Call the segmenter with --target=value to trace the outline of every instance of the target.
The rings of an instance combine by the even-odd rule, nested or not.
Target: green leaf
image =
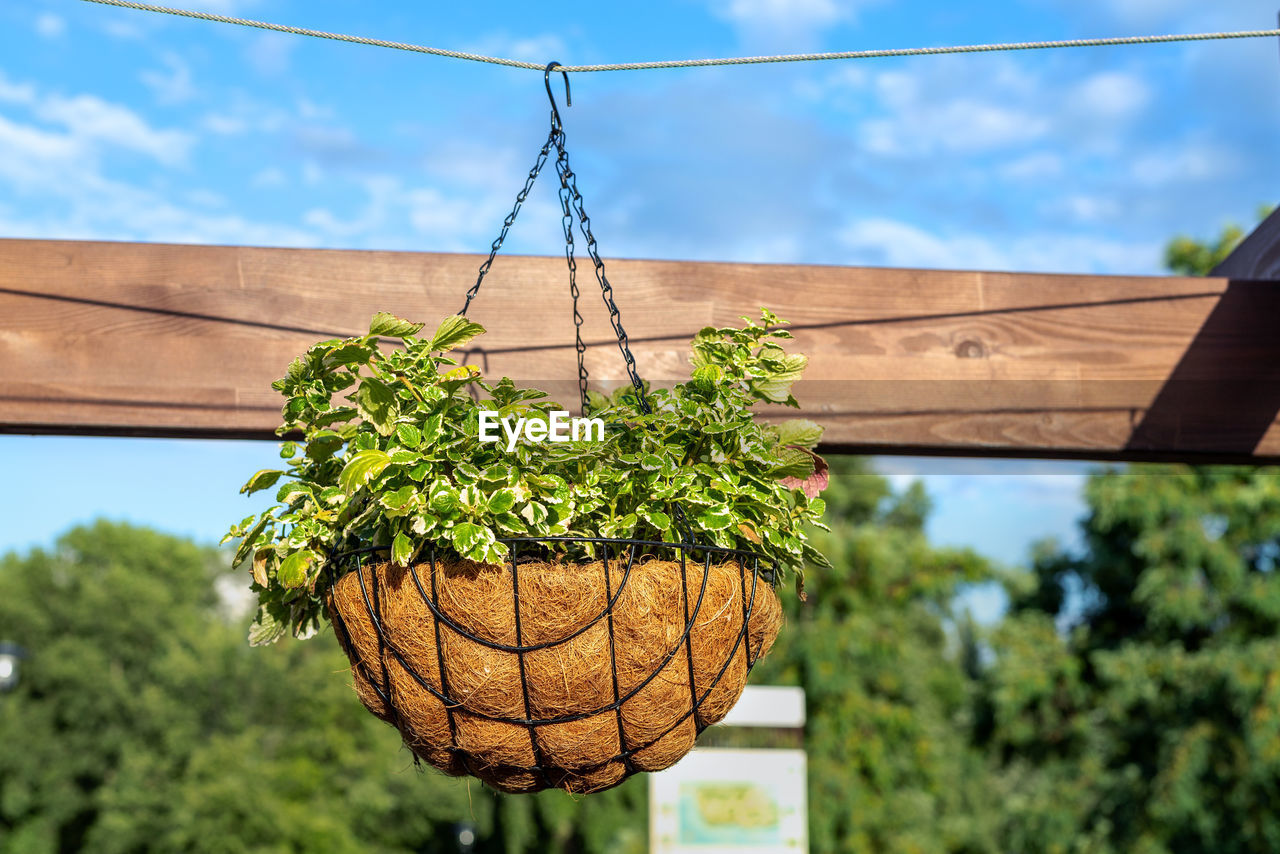
[[[321,462],[330,458],[345,444],[345,440],[336,432],[329,430],[322,430],[315,434],[306,443],[306,456],[314,461]]]
[[[330,368],[341,365],[362,364],[367,364],[372,356],[376,352],[376,348],[363,344],[351,343],[331,350],[323,356],[322,363],[323,367]]]
[[[463,316],[456,315],[444,320],[437,329],[427,348],[428,351],[447,351],[467,343],[478,335],[486,332],[483,326],[468,320]]]
[[[816,445],[821,438],[824,428],[809,419],[792,419],[777,425],[780,445],[795,445],[810,448]]]
[[[420,323],[413,323],[386,312],[380,311],[374,314],[370,325],[369,334],[374,336],[404,338],[415,334],[423,328],[424,324]]]
[[[358,452],[350,458],[344,467],[339,477],[339,484],[343,491],[348,497],[383,471],[390,462],[389,456],[381,450],[367,450]]]
[[[667,513],[649,507],[642,504],[637,509],[638,514],[648,521],[656,528],[661,531],[665,531],[671,528],[671,520]]]
[[[413,541],[402,531],[396,533],[392,543],[392,560],[394,564],[401,566],[407,566],[415,550]]]
[[[780,450],[778,454],[780,462],[770,470],[770,476],[777,478],[794,478],[802,480],[814,474],[815,470],[815,461],[813,455],[801,449],[788,447]]]
[[[246,559],[255,547],[258,537],[266,526],[272,519],[271,510],[263,512],[255,525],[243,538],[232,559],[232,565],[237,566]]]
[[[412,485],[406,485],[397,490],[383,494],[379,498],[379,503],[388,510],[387,516],[393,518],[404,514],[407,510],[407,506],[416,494],[416,487]]]
[[[381,435],[388,436],[395,430],[394,420],[397,414],[397,403],[395,393],[388,385],[373,377],[365,377],[361,381],[357,391],[349,398],[354,402],[361,417],[375,428]]]
[[[752,390],[768,401],[779,403],[786,403],[790,395],[791,386],[800,378],[807,363],[807,357],[797,354],[785,356],[781,361],[781,368],[767,376],[752,383]]]
[[[276,501],[286,504],[292,503],[297,498],[303,496],[314,496],[313,487],[311,484],[294,481],[289,481],[281,485],[276,494]]]
[[[699,525],[704,529],[710,531],[722,530],[727,528],[733,523],[733,515],[727,508],[718,507],[702,511],[696,518]]]
[[[473,560],[484,561],[488,555],[489,547],[495,544],[496,539],[490,529],[468,522],[463,522],[453,527],[450,532],[452,541],[455,548],[462,557]]]
[[[278,479],[282,476],[283,472],[279,470],[260,470],[251,477],[240,490],[241,494],[251,494],[269,488],[275,484]]]
[[[275,643],[286,633],[286,625],[278,620],[264,607],[259,607],[256,617],[248,632],[248,641],[251,647],[263,646]]]
[[[542,504],[536,501],[530,501],[520,510],[520,515],[528,521],[536,529],[544,523],[548,517],[548,512],[546,507]]]
[[[511,509],[515,502],[515,491],[510,488],[503,488],[494,492],[489,498],[488,503],[488,507],[491,512],[495,514],[501,514],[506,512]]]
[[[724,378],[724,371],[721,366],[713,363],[708,363],[696,368],[692,373],[692,380],[694,385],[700,388],[707,389],[711,389]]]
[[[519,534],[526,533],[527,527],[519,516],[509,512],[505,512],[495,515],[494,519],[498,526],[508,533]]]
[[[418,427],[412,424],[404,423],[396,425],[396,435],[400,442],[406,447],[416,449],[421,442],[422,434]]]
[[[459,508],[459,493],[448,484],[433,486],[429,501],[429,507],[433,512],[442,516],[448,516]]]
[[[712,422],[701,426],[702,433],[711,434],[721,434],[740,429],[743,426],[739,423]]]
[[[281,564],[277,573],[277,578],[285,588],[297,588],[305,585],[311,565],[318,560],[318,556],[315,552],[305,549],[291,553]]]
[[[437,517],[429,513],[421,513],[413,517],[410,526],[411,531],[420,536],[425,536],[436,528],[439,522]]]

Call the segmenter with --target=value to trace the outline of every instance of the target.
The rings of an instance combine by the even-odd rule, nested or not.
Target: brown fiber
[[[657,771],[674,763],[692,748],[697,731],[722,719],[742,693],[750,663],[769,651],[781,625],[781,606],[771,587],[735,562],[712,565],[706,575],[700,561],[679,562],[639,558],[627,577],[625,561],[602,561],[581,564],[522,562],[515,568],[519,583],[519,633],[517,629],[512,567],[448,561],[416,566],[417,583],[409,570],[384,563],[344,575],[333,587],[328,600],[337,635],[353,665],[355,692],[370,711],[399,729],[407,746],[422,759],[451,775],[472,774],[504,792],[530,792],[554,786],[574,792],[594,792],[614,786],[635,771]],[[519,654],[477,642],[434,616],[427,600],[435,596],[444,618],[479,639],[509,647],[548,644],[523,654],[529,707],[526,711]],[[530,726],[516,721],[572,717],[576,719]],[[617,596],[612,612],[612,649],[607,607],[610,595]],[[744,638],[744,601],[752,606]],[[633,694],[614,710],[615,699]]]

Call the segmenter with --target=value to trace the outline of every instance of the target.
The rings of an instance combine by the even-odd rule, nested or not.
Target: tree
[[[347,662],[329,637],[251,650],[245,642],[245,620],[230,616],[215,589],[228,581],[226,554],[145,529],[102,522],[67,532],[53,550],[0,558],[0,628],[32,652],[16,692],[0,697],[0,850],[25,852],[355,852],[453,851],[456,823],[472,823],[479,836],[477,851],[499,854],[546,851],[639,854],[647,849],[647,781],[641,776],[605,793],[577,799],[560,792],[508,797],[413,765],[396,732],[369,715],[351,693]],[[929,503],[919,485],[897,495],[860,460],[835,459],[828,496],[833,532],[821,542],[835,568],[810,573],[807,604],[784,592],[790,625],[752,681],[800,684],[808,690],[812,849],[816,852],[850,850],[990,850],[982,841],[993,816],[981,784],[981,757],[965,744],[970,687],[957,663],[956,633],[948,611],[959,584],[989,577],[987,564],[968,551],[931,549],[922,534]]]
[[[1047,542],[1036,548],[1031,574],[1008,576],[1011,613],[991,637],[995,664],[984,674],[977,740],[991,750],[998,769],[991,782],[1008,805],[1000,836],[1002,847],[1031,852],[1258,852],[1280,850],[1280,825],[1271,808],[1280,794],[1280,500],[1280,480],[1275,469],[1134,466],[1097,472],[1087,481],[1083,552],[1075,555]],[[1212,245],[1180,236],[1166,248],[1166,264],[1174,273],[1206,275],[1241,241],[1242,230],[1229,225]]]
[[[931,548],[923,532],[930,504],[919,482],[895,496],[884,478],[872,473],[863,459],[833,459],[831,486],[825,493],[832,532],[814,541],[834,566],[807,576],[808,602],[785,596],[788,621],[774,650],[753,675],[753,681],[802,685],[807,693],[810,845],[814,852],[859,851],[965,852],[989,850],[997,812],[983,785],[984,758],[969,745],[971,685],[962,668],[951,604],[960,586],[992,577],[991,566],[969,550]]]
[[[488,836],[493,826],[493,800],[457,781],[415,771],[395,733],[364,712],[351,693],[337,645],[320,640],[264,650],[247,648],[244,621],[229,619],[213,583],[225,574],[226,555],[153,531],[102,522],[66,533],[51,553],[37,549],[23,559],[9,554],[0,563],[0,628],[30,651],[16,692],[0,697],[0,850],[19,852],[251,851],[404,852],[453,850],[452,823],[468,819]]]
[[[1212,242],[1201,241],[1184,235],[1177,236],[1166,245],[1164,261],[1166,268],[1175,273],[1188,276],[1206,276],[1233,251],[1245,237],[1245,232],[1237,224],[1231,223],[1224,227],[1217,239]],[[1274,210],[1274,206],[1260,206],[1258,214],[1259,221],[1265,218]]]
[[[1156,466],[1093,474],[1086,489],[1085,548],[1079,556],[1048,547],[1039,551],[1031,577],[1013,585],[1012,617],[995,634],[996,663],[987,676],[987,742],[1002,764],[1010,808],[1002,844],[1023,851],[1259,852],[1280,850],[1280,817],[1273,809],[1280,791],[1280,502],[1280,473],[1273,469]]]

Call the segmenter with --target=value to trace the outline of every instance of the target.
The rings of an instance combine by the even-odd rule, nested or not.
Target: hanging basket
[[[405,569],[377,559],[372,549],[350,556],[356,565],[331,586],[327,603],[339,639],[352,664],[356,693],[371,712],[398,728],[413,754],[450,775],[471,774],[505,792],[530,792],[553,787],[584,794],[610,788],[635,772],[665,769],[687,753],[704,727],[720,721],[739,698],[752,665],[771,649],[782,620],[780,604],[771,586],[772,572],[749,552],[684,544],[580,538],[554,538],[602,545],[616,554],[590,563],[565,563],[518,556],[551,540],[506,539],[513,557],[505,566],[434,558]]]
[[[766,435],[742,413],[756,399],[795,404],[788,391],[804,360],[785,362],[767,325],[724,331],[739,349],[754,341],[758,349],[733,376],[769,387],[718,397],[712,394],[722,355],[703,337],[693,412],[674,434],[661,432],[671,410],[653,408],[635,362],[569,161],[549,79],[553,62],[544,75],[553,115],[548,137],[458,315],[446,319],[430,338],[418,340],[419,325],[380,311],[367,336],[316,344],[273,386],[287,395],[284,428],[305,428],[305,452],[292,443],[282,453],[298,482],[280,487],[279,506],[243,521],[229,534],[243,537],[235,562],[248,562],[263,596],[249,639],[257,645],[317,624],[322,606],[352,666],[356,694],[374,714],[396,727],[415,756],[451,775],[471,774],[500,790],[514,793],[556,788],[584,794],[610,788],[638,771],[661,771],[688,753],[702,729],[723,719],[740,696],[751,668],[773,646],[783,617],[773,588],[780,570],[802,558],[803,537],[789,528],[817,516],[784,480],[820,428],[806,421],[784,443],[782,426]],[[481,411],[510,410],[545,395],[509,383],[469,385],[479,373],[443,355],[484,330],[465,316],[533,183],[554,152],[560,190],[582,412],[607,415],[624,434],[610,439],[619,469],[606,473],[627,501],[596,500],[592,476],[611,463],[607,453],[579,453],[556,460],[484,445]],[[578,222],[631,385],[608,400],[588,391],[572,225]],[[270,488],[284,472],[264,469],[242,491]],[[776,481],[738,485],[738,473],[750,465]],[[400,338],[405,348],[384,359],[375,343],[377,337]],[[330,408],[332,395],[358,383],[346,407]],[[454,407],[463,385],[478,395],[473,406]],[[753,512],[732,529],[734,501]],[[705,434],[754,433],[704,443]],[[475,411],[476,434],[458,436]],[[663,456],[625,452],[659,446]],[[417,386],[406,377],[417,369],[427,378]],[[699,445],[680,450],[676,433]],[[740,453],[715,444],[736,438]],[[701,511],[692,520],[680,497]],[[497,530],[527,535],[501,539]],[[779,319],[762,311],[765,325]]]

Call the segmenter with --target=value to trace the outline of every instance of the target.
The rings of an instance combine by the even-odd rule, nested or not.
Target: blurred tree
[[[1076,556],[1047,545],[1038,550],[1031,575],[1011,579],[1012,615],[993,637],[997,661],[987,675],[982,739],[992,747],[1004,770],[996,787],[1007,803],[1002,848],[1033,852],[1269,852],[1280,850],[1280,815],[1273,809],[1280,796],[1280,571],[1280,473],[1276,469],[1145,466],[1094,474],[1087,483],[1084,551]]]
[[[960,587],[991,578],[989,564],[968,550],[931,548],[923,532],[930,504],[919,482],[895,496],[884,478],[873,473],[863,459],[833,458],[831,485],[825,493],[832,532],[814,542],[830,559],[834,568],[809,572],[807,603],[784,594],[788,622],[770,656],[753,673],[752,682],[802,685],[807,693],[810,845],[812,851],[974,852],[990,850],[998,812],[984,785],[984,759],[969,745],[971,686],[962,666],[961,628],[951,616],[952,603]]]
[[[1175,273],[1188,276],[1206,276],[1236,248],[1246,235],[1240,226],[1232,223],[1225,226],[1217,239],[1211,243],[1180,235],[1166,245],[1164,261],[1166,268]],[[1267,205],[1259,208],[1258,220],[1266,219],[1275,207]]]
[[[575,799],[559,792],[511,797],[414,767],[395,732],[366,713],[350,691],[346,660],[328,638],[250,650],[244,640],[245,622],[229,616],[214,587],[228,582],[225,554],[145,529],[101,522],[67,532],[52,551],[0,559],[0,633],[31,650],[18,691],[0,698],[0,850],[37,854],[79,851],[452,852],[458,822],[475,826],[478,852],[505,854],[546,851],[639,854],[647,849],[647,780],[642,776],[601,795]],[[812,850],[986,851],[992,812],[982,785],[980,759],[965,743],[969,699],[949,610],[958,585],[988,578],[986,563],[967,551],[930,549],[922,533],[929,502],[918,484],[898,496],[859,459],[835,459],[828,496],[833,533],[821,540],[836,569],[810,573],[808,604],[783,591],[790,624],[753,681],[801,684],[808,690]]]
[[[52,852],[389,852],[454,851],[453,822],[470,821],[486,836],[493,830],[493,799],[476,786],[416,771],[394,732],[363,712],[344,677],[345,660],[332,642],[290,643],[267,649],[249,649],[243,621],[229,619],[213,583],[224,574],[225,554],[148,530],[102,522],[67,532],[54,549],[0,559],[0,634],[25,646],[30,654],[16,691],[0,697],[0,850],[29,854]]]

